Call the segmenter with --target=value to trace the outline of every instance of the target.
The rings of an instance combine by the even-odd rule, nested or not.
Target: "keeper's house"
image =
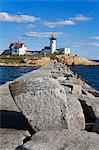
[[[11,43],[9,47],[9,48],[11,51],[12,55],[25,55],[27,51],[27,46],[24,45],[24,43],[16,42],[18,43]]]

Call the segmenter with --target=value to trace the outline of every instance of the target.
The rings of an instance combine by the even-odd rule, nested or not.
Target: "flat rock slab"
[[[94,133],[90,133],[85,131],[75,130],[68,130],[64,129],[62,130],[52,130],[41,132],[43,131],[39,132],[38,132],[34,135],[33,135],[32,139],[23,145],[23,146],[24,147],[19,150],[24,150],[26,147],[26,150],[98,150],[99,148],[99,135]]]
[[[23,140],[27,137],[31,135],[27,132],[29,131],[18,130],[10,129],[5,128],[7,129],[0,129],[0,150],[15,150],[16,146],[17,148],[18,146],[23,144]]]
[[[43,66],[38,69],[28,73],[24,74],[24,76],[19,77],[14,81],[25,79],[23,78],[27,79],[25,78],[31,78],[44,77],[49,77],[51,75],[51,71],[54,65],[54,61],[52,61],[47,64]]]
[[[20,110],[25,116],[28,120],[33,129],[36,131],[55,128],[57,129],[68,128],[68,116],[67,103],[66,94],[64,88],[60,85],[58,81],[54,79],[46,77],[41,77],[33,79],[35,78],[24,79],[20,81],[16,81],[10,84],[10,90],[13,97],[17,105]]]
[[[68,112],[68,121],[69,123],[68,128],[71,129],[85,129],[85,120],[83,110],[79,101],[75,95],[67,93],[69,94],[67,94],[67,98]]]

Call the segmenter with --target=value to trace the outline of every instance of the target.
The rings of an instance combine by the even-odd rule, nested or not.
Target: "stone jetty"
[[[28,73],[20,77],[13,81],[7,83],[1,86],[0,87],[0,104],[1,122],[0,127],[1,125],[0,132],[0,150],[98,150],[99,148],[99,96],[98,98],[99,92],[94,89],[84,81],[68,67],[64,64],[55,60],[43,66],[37,70],[33,72]]]

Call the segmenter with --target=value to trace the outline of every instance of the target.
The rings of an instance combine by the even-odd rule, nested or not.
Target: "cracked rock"
[[[41,77],[39,78],[34,78],[36,79],[30,78],[25,80],[25,79],[17,81],[14,82],[10,84],[10,90],[13,97],[18,107],[24,115],[28,120],[33,129],[36,131],[55,128],[57,129],[68,128],[68,118],[67,101],[66,94],[64,88],[60,85],[58,81],[54,79],[46,77]]]

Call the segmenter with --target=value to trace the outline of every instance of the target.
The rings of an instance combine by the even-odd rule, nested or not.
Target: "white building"
[[[53,54],[56,50],[56,38],[52,35],[50,39],[50,44],[51,54]]]
[[[49,37],[50,42],[50,46],[46,46],[42,49],[41,54],[50,54],[48,53],[53,54],[55,51],[56,53],[56,38],[52,35],[50,39]]]
[[[11,51],[12,55],[25,55],[27,50],[27,47],[22,43],[19,42],[15,43],[11,43],[9,47],[9,48]]]
[[[71,52],[70,48],[60,48],[61,53],[64,54],[70,54]]]
[[[56,53],[61,54],[65,54],[63,55],[67,54],[70,54],[71,52],[70,48],[57,48],[57,45],[56,38],[52,35],[50,39],[50,46],[48,46],[44,47],[40,53],[43,54],[50,54],[48,53],[52,54],[56,52]]]
[[[18,43],[11,43],[9,47],[9,51],[10,51],[12,55],[28,55],[37,56],[43,54],[52,54],[56,52],[58,54],[65,54],[63,55],[68,54],[72,53],[69,51],[71,51],[70,48],[57,48],[57,45],[56,38],[52,35],[50,39],[50,46],[45,46],[41,51],[31,50],[33,51],[29,50],[28,50],[27,46],[24,45],[24,43],[16,42]]]

